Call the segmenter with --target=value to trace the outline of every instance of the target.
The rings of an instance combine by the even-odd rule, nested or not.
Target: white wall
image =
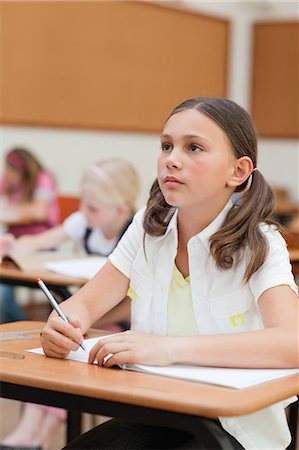
[[[148,196],[149,189],[155,177],[156,171],[156,161],[159,150],[159,138],[157,134],[118,133],[94,131],[72,130],[45,128],[2,126],[1,129],[3,149],[7,149],[19,145],[28,146],[40,159],[56,176],[59,192],[66,194],[78,194],[80,177],[83,169],[94,162],[106,158],[118,156],[126,159],[133,163],[139,172],[142,185],[142,191],[140,197],[140,204],[145,203]]]
[[[155,176],[156,166],[156,160],[159,150],[159,143],[158,134],[126,133],[115,133],[107,132],[24,127],[0,126],[2,145],[2,154],[8,149],[15,145],[25,145],[32,149],[35,153],[56,175],[60,192],[68,194],[77,194],[80,176],[82,169],[94,161],[113,156],[121,156],[134,163],[138,169],[142,180],[143,186],[140,198],[140,204],[145,203],[149,188]],[[187,8],[200,12],[206,12],[221,17],[230,18],[232,25],[230,48],[230,56],[229,97],[247,108],[249,104],[250,92],[251,36],[251,25],[253,21],[262,20],[293,20],[298,18],[298,2],[273,2],[269,1],[235,2],[203,2],[197,1],[175,2],[167,1],[167,6],[180,6],[184,4]],[[289,191],[292,199],[299,202],[299,187],[298,183],[299,163],[299,148],[297,140],[278,140],[262,139],[259,143],[259,168],[273,185],[285,186]]]

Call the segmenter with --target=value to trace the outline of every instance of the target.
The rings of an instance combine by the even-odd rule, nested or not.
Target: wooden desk
[[[219,416],[236,416],[250,413],[298,393],[298,376],[294,375],[240,390],[196,382],[180,380],[117,369],[111,369],[68,360],[53,359],[27,352],[24,350],[40,346],[39,333],[43,326],[43,322],[31,322],[27,321],[0,325],[0,352],[1,364],[0,369],[1,397],[46,404],[71,410],[135,420],[158,425],[167,425],[188,430],[198,429],[198,417],[215,418]],[[91,330],[86,337],[92,337],[108,333],[97,330]],[[73,438],[77,433],[70,429],[68,440]]]
[[[18,286],[22,286],[34,288],[38,288],[36,281],[37,278],[42,278],[47,285],[52,290],[63,300],[69,297],[70,293],[68,289],[71,286],[82,286],[88,281],[84,278],[69,277],[55,273],[44,268],[31,270],[20,270],[12,261],[4,260],[0,265],[0,283]]]

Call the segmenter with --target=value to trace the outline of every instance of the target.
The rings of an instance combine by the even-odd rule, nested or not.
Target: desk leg
[[[82,417],[80,412],[78,411],[68,410],[67,417],[67,434],[66,439],[67,437],[67,443],[71,442],[74,439],[81,434],[81,419]]]
[[[52,291],[61,298],[61,301],[63,301],[67,299],[72,295],[68,289],[67,287],[61,286],[55,286],[50,288],[50,290],[54,290]]]

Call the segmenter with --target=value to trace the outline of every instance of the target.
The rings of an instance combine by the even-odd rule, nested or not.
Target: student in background
[[[83,174],[81,185],[81,205],[80,210],[72,214],[60,225],[34,236],[23,236],[16,240],[10,235],[4,235],[1,244],[2,253],[11,249],[25,252],[55,248],[68,240],[81,242],[87,253],[108,256],[114,248],[131,222],[136,209],[136,204],[139,194],[140,184],[137,172],[131,164],[119,158],[114,158],[101,161],[88,167]]]
[[[19,237],[25,234],[33,235],[49,229],[57,224],[59,215],[55,185],[54,179],[33,154],[29,150],[22,148],[14,148],[6,154],[4,171],[3,175],[0,179],[0,191],[1,201],[0,221],[7,222],[7,230],[13,237]],[[13,287],[6,285],[0,285],[0,319],[1,323],[19,320],[23,320],[26,318],[22,310],[17,304],[15,299]]]
[[[0,242],[0,250],[3,255],[11,249],[21,251],[44,250],[57,247],[67,240],[80,241],[87,253],[108,256],[113,250],[131,222],[136,210],[136,205],[140,189],[140,184],[138,174],[134,167],[127,161],[117,158],[100,161],[88,167],[83,174],[81,185],[81,206],[80,211],[74,213],[65,220],[63,224],[34,236],[24,236],[16,239],[11,235],[4,236]],[[16,429],[2,441],[2,445],[11,446],[42,446],[43,450],[49,450],[54,430],[66,419],[66,413],[63,409],[49,407],[41,405],[26,404],[20,421]],[[119,321],[119,323],[110,323],[106,328],[115,331],[121,331],[129,327],[130,310],[128,302],[124,301],[119,310],[106,317],[105,324],[111,321]]]
[[[3,175],[0,179],[0,194],[5,203],[1,205],[5,208],[5,214],[12,217],[12,222],[17,222],[8,226],[8,231],[16,237],[26,234],[35,234],[52,227],[58,223],[58,217],[59,213],[57,204],[55,182],[49,171],[45,169],[32,152],[23,148],[14,148],[6,154],[4,171]]]
[[[95,321],[120,302],[128,290],[133,300],[131,306],[131,330],[111,336],[97,343],[89,353],[89,363],[97,362],[110,367],[116,364],[133,363],[162,366],[177,363],[212,366],[250,368],[297,368],[298,297],[285,243],[272,219],[274,199],[271,189],[256,165],[257,161],[257,138],[252,120],[245,110],[229,99],[195,98],[186,101],[176,107],[166,122],[161,137],[161,152],[158,162],[158,177],[152,186],[147,206],[139,211],[124,236],[103,267],[91,280],[61,306],[71,323],[66,323],[55,313],[51,314],[41,336],[41,342],[46,356],[63,358],[72,350],[77,350],[84,334]],[[113,419],[74,440],[66,449],[119,449],[206,448],[204,435],[195,436],[177,429],[158,427]],[[224,435],[235,449],[270,448],[285,449],[291,441],[284,408],[295,399],[293,398],[248,415],[216,420],[217,432]],[[234,192],[243,192],[240,202],[232,203],[231,197]]]

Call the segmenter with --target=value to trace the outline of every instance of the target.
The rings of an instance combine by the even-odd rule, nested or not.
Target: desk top
[[[31,270],[22,270],[18,268],[16,264],[13,261],[5,260],[0,264],[0,278],[9,280],[13,280],[23,282],[30,282],[34,283],[37,278],[42,278],[46,284],[68,287],[66,286],[83,286],[88,280],[84,278],[71,277],[59,274],[46,269],[44,267],[39,269],[35,268]]]
[[[299,377],[294,375],[240,390],[202,383],[175,379],[124,370],[117,368],[107,368],[69,360],[54,359],[24,351],[40,346],[39,333],[45,323],[26,321],[0,325],[0,381],[71,394],[118,402],[181,413],[214,418],[220,416],[232,416],[246,414],[274,403],[298,393]],[[93,337],[108,333],[100,330],[90,330],[87,337]]]

